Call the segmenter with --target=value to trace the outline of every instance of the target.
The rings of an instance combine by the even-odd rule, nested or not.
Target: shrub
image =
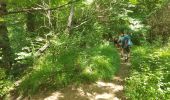
[[[170,78],[169,74],[170,70],[170,48],[168,47],[167,47],[160,49],[155,47],[149,46],[151,47],[146,46],[144,47],[137,47],[133,50],[132,65],[132,71],[131,75],[126,81],[126,89],[125,87],[127,97],[132,100],[140,99],[143,100],[166,100],[170,99],[169,92],[170,94],[170,87],[169,89],[170,84],[169,80]]]

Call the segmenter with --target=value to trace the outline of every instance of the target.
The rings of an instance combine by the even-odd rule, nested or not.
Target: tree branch
[[[38,50],[35,54],[36,57],[40,56],[42,52],[43,53],[50,45],[50,43],[48,42]]]
[[[15,11],[9,11],[6,15],[20,13],[30,12],[43,11],[55,10],[65,7],[65,6],[79,1],[81,0],[74,0],[76,1],[71,1],[67,3],[57,7],[53,8],[49,8],[45,9],[46,8],[38,8],[26,9]]]
[[[72,28],[74,29],[79,27],[87,23],[89,20],[87,20],[78,25]]]

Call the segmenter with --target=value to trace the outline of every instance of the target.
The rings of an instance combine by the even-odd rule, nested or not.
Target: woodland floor
[[[73,86],[69,86],[61,90],[56,91],[46,92],[39,93],[36,95],[32,97],[18,97],[14,99],[11,98],[10,100],[126,100],[126,98],[124,94],[124,84],[125,78],[129,76],[130,63],[123,63],[123,59],[122,62],[118,72],[117,72],[112,81],[107,82],[105,81],[99,81],[95,83],[91,84],[84,84],[77,87]]]

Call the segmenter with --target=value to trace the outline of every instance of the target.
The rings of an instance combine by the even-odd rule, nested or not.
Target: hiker
[[[121,45],[122,49],[122,54],[124,57],[125,61],[129,61],[128,60],[130,56],[130,48],[132,45],[132,43],[131,38],[129,34],[124,34],[122,40],[122,47]]]
[[[131,38],[129,34],[121,33],[119,37],[119,43],[121,46],[121,57],[122,57],[126,60],[124,61],[128,61],[128,59],[130,56],[130,48],[132,45],[132,43]]]
[[[120,47],[121,57],[123,57],[123,51],[122,42],[124,37],[124,33],[120,33],[118,40],[118,43]]]

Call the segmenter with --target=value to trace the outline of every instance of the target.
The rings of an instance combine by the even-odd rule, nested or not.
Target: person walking
[[[133,43],[132,44],[131,38],[129,34],[126,34],[122,33],[119,40],[121,45],[121,55],[125,61],[126,63],[129,59],[130,55],[130,49]]]

